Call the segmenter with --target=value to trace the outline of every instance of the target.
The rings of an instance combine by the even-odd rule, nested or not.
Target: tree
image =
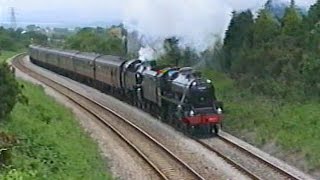
[[[200,62],[200,58],[196,51],[197,50],[195,50],[190,47],[186,47],[186,48],[182,50],[182,53],[180,63],[181,66],[192,66],[198,63],[202,63]]]
[[[280,33],[280,25],[275,18],[273,18],[271,14],[266,10],[261,10],[258,14],[258,16],[254,25],[253,32],[253,47],[258,48],[273,41]]]
[[[287,7],[288,6],[284,3],[278,2],[280,1],[274,2],[274,0],[268,0],[265,5],[264,8],[264,10],[268,11],[274,18],[278,19],[278,20],[283,18],[285,10]]]
[[[314,75],[317,74],[320,72],[320,59],[318,55],[312,54],[310,53],[304,56],[304,60],[302,64],[302,72],[306,87],[306,91],[305,91],[307,95],[316,95],[318,98],[320,95],[320,76]]]
[[[233,16],[227,31],[226,30],[226,35],[224,41],[224,45],[223,49],[226,56],[225,60],[222,65],[222,66],[225,71],[229,71],[232,65],[232,61],[236,59],[239,55],[242,48],[250,48],[252,45],[252,28],[254,23],[253,18],[252,12],[249,10],[239,13],[233,12]]]
[[[286,82],[288,86],[293,85],[294,81],[300,80],[301,76],[301,65],[303,57],[304,50],[304,41],[306,37],[306,30],[303,26],[303,19],[301,15],[295,7],[294,1],[291,1],[291,4],[289,8],[287,8],[284,16],[282,20],[282,32],[281,36],[277,39],[281,47],[280,47],[285,54],[283,54],[283,57],[286,57],[286,61],[282,62],[282,69],[281,78]]]
[[[29,42],[35,44],[43,45],[47,45],[48,43],[48,37],[46,35],[39,32],[33,31],[32,31],[25,33],[24,37],[25,36],[28,40],[29,38]]]
[[[178,38],[174,37],[169,38],[165,39],[163,47],[165,51],[165,54],[160,57],[160,64],[170,66],[177,66],[177,67],[183,63],[181,63],[182,57],[182,53],[179,47],[179,42]]]
[[[21,97],[21,92],[20,87],[13,74],[12,74],[8,65],[4,63],[0,64],[0,120],[2,120],[7,117],[15,105]]]
[[[308,23],[310,26],[311,27],[319,22],[320,22],[320,0],[318,0],[315,4],[311,6],[307,17]]]
[[[218,71],[222,71],[221,63],[222,64],[223,64],[225,56],[224,57],[223,48],[223,44],[221,38],[217,37],[217,39],[214,45],[210,48],[204,51],[201,55],[201,57],[205,60],[205,64],[204,64],[207,68],[209,67],[213,69]]]
[[[264,9],[268,11],[271,11],[273,7],[273,0],[267,0],[267,2],[265,4]]]
[[[126,53],[123,44],[122,39],[116,36],[108,35],[107,30],[103,30],[100,28],[94,29],[96,28],[84,28],[80,30],[76,34],[67,39],[65,46],[65,48],[74,49],[81,51],[91,52],[102,53],[100,54],[118,55],[125,56]]]
[[[236,78],[241,86],[263,94],[279,98],[282,97],[290,97],[290,99],[303,99],[305,94],[320,96],[320,78],[316,75],[320,70],[320,1],[311,7],[309,11],[308,16],[304,16],[296,6],[295,1],[291,0],[290,5],[284,9],[284,16],[275,16],[275,10],[278,8],[272,0],[268,0],[264,9],[260,10],[257,17],[254,22],[248,13],[238,13],[234,12],[224,40],[222,64],[225,70],[234,78]]]
[[[285,35],[295,37],[301,37],[302,34],[303,36],[302,18],[301,14],[299,14],[295,7],[294,1],[290,2],[292,3],[290,7],[286,9],[285,14],[282,20],[282,33]]]

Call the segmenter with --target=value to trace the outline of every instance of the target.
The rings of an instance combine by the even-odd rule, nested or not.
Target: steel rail
[[[60,88],[63,88],[76,95],[86,100],[91,102],[107,111],[113,115],[117,117],[138,131],[146,137],[146,138],[154,143],[165,152],[174,160],[181,165],[187,169],[190,173],[194,175],[194,179],[199,179],[204,180],[204,178],[187,164],[167,148],[154,138],[146,132],[116,112],[98,102],[79,93],[66,86],[65,86],[60,83],[46,77],[25,67],[21,62],[23,55],[18,56],[12,61],[12,65],[16,68],[27,74],[33,78],[45,84],[56,91],[60,93],[79,106],[84,109],[100,121],[107,126],[125,142],[156,171],[160,178],[165,180],[170,179],[167,175],[161,171],[161,169],[156,166],[142,151],[132,142],[126,138],[126,136],[119,131],[112,125],[106,121],[100,116],[95,113],[84,105],[78,102],[73,98],[69,95],[61,90]]]
[[[266,165],[272,169],[273,169],[277,172],[285,176],[290,179],[295,180],[302,180],[301,178],[297,177],[294,175],[285,170],[280,167],[275,165],[264,158],[250,151],[244,147],[239,145],[232,141],[224,137],[225,136],[218,135],[218,138],[230,145],[234,147],[243,152],[249,156],[254,157],[252,158],[256,159]]]

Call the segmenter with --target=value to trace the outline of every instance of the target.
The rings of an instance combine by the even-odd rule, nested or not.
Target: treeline
[[[159,58],[157,62],[159,66],[177,66],[210,67],[216,70],[220,70],[230,75],[240,87],[247,89],[259,94],[277,98],[300,100],[310,99],[316,97],[320,97],[320,76],[316,74],[320,72],[320,0],[315,4],[306,12],[299,9],[293,0],[290,5],[279,12],[274,9],[272,0],[268,0],[264,8],[260,10],[256,16],[249,10],[241,12],[233,12],[231,21],[228,28],[224,39],[218,42],[211,48],[203,52],[197,52],[193,49],[189,47],[181,48],[179,41],[176,37],[165,39],[163,47],[164,52]],[[126,31],[121,25],[106,29],[102,28],[83,28],[76,34],[67,39],[65,44],[65,48],[107,54],[126,56],[126,42],[124,38]]]
[[[222,49],[223,56],[219,60],[223,70],[231,75],[242,87],[247,88],[257,93],[274,97],[296,100],[316,97],[320,97],[320,48],[320,0],[311,7],[306,15],[302,14],[296,6],[293,0],[285,10],[283,17],[279,18],[271,11],[269,6],[271,1],[269,0],[265,8],[259,11],[255,19],[251,11],[237,12],[233,12],[233,16],[227,31]]]
[[[188,66],[193,66],[197,64],[200,60],[200,55],[196,53],[196,50],[189,47],[181,48],[179,45],[179,39],[175,37],[171,37],[164,40],[163,47],[164,53],[157,59],[159,67],[160,66],[166,66],[164,67],[171,66],[175,66],[179,67]]]
[[[117,55],[129,58],[137,58],[138,53],[134,54],[127,54],[127,41],[125,36],[127,35],[127,31],[122,25],[119,25],[108,28],[101,28],[103,27],[92,28],[88,27],[80,29],[75,35],[73,35],[66,39],[64,46],[65,49],[73,49],[86,52],[94,52],[104,54]],[[158,66],[190,66],[196,64],[200,60],[200,56],[196,52],[195,50],[189,47],[183,48],[179,47],[179,39],[175,37],[171,37],[164,41],[163,46],[164,53],[159,57],[158,62]]]
[[[125,42],[123,38],[124,32],[123,33],[124,29],[122,26],[114,26],[116,27],[109,28],[107,29],[99,27],[95,28],[83,28],[79,30],[76,34],[68,38],[67,39],[65,43],[64,48],[69,49],[75,49],[81,51],[90,52],[94,52],[98,53],[105,54],[117,55],[126,56],[126,46]]]
[[[174,66],[183,66],[204,67],[225,72],[231,76],[238,83],[238,87],[242,87],[258,94],[265,95],[276,98],[281,98],[289,100],[302,100],[311,99],[315,97],[320,97],[320,58],[320,1],[313,5],[307,13],[298,8],[293,0],[288,7],[283,9],[283,13],[273,7],[273,1],[268,0],[264,8],[259,11],[256,18],[250,10],[239,12],[233,12],[231,21],[225,35],[224,41],[217,41],[213,47],[203,52],[197,52],[193,49],[188,47],[184,48],[179,47],[179,40],[174,37],[165,40],[163,48],[165,53],[159,59],[158,63]]]
[[[0,27],[0,52],[1,50],[10,51],[18,51],[24,49],[31,43],[39,44],[43,45],[47,45],[47,37],[45,34],[35,31],[27,31],[21,28],[15,29],[7,29],[3,27]]]

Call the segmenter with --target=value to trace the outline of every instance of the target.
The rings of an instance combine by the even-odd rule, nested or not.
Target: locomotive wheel
[[[181,120],[177,120],[177,127],[180,131],[183,127],[183,124]]]
[[[132,98],[131,102],[133,106],[137,106],[137,100],[133,95]]]
[[[137,101],[136,102],[136,106],[141,109],[142,109],[142,107],[141,102]]]
[[[175,123],[171,113],[170,112],[168,119],[169,124],[171,125],[175,125]]]
[[[169,106],[169,110],[168,114],[169,112],[168,117],[168,123],[171,125],[175,126],[176,124],[175,119],[173,113],[174,113],[171,106],[170,108]]]
[[[166,110],[162,110],[164,109],[160,110],[161,111],[160,114],[160,120],[163,122],[167,122],[168,115],[167,114]]]
[[[146,104],[146,109],[145,107],[146,112],[150,112],[150,106],[148,102]]]
[[[219,129],[218,125],[214,125],[213,127],[215,134],[218,134],[219,133]]]
[[[203,127],[203,133],[206,135],[211,135],[213,132],[213,126],[211,125],[205,125],[207,126]]]
[[[173,118],[174,127],[177,129],[181,129],[179,128],[181,127],[180,120]]]
[[[165,123],[168,123],[168,120],[166,115],[161,115],[160,118],[161,121]]]
[[[196,128],[195,127],[188,124],[187,125],[187,133],[192,136],[195,134],[195,130]]]
[[[187,124],[182,122],[181,125],[181,129],[184,134],[187,134]]]

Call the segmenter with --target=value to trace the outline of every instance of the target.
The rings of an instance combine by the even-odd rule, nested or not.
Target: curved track
[[[303,178],[300,178],[275,165],[256,154],[252,152],[230,140],[222,136],[218,135],[215,142],[209,139],[195,139],[197,142],[209,150],[215,153],[237,169],[242,172],[249,177],[253,179],[259,180],[266,179],[285,179],[300,180]],[[231,155],[223,151],[219,150],[214,144],[218,140],[226,144],[226,146],[230,148],[235,155]],[[238,158],[240,157],[246,157],[247,163],[241,163]],[[250,161],[256,162],[249,166],[246,164]]]
[[[143,159],[150,165],[160,179],[204,179],[204,178],[163,145],[146,132],[112,110],[97,102],[76,92],[73,90],[57,82],[47,78],[29,69],[23,64],[22,59],[25,55],[20,55],[13,60],[12,65],[16,68],[32,77],[33,78],[45,84],[63,95],[87,111],[103,123],[107,127],[110,129],[125,142]]]
[[[22,58],[25,55],[21,55],[16,57],[12,64],[23,72],[47,85],[48,86],[59,92],[94,116],[119,137],[143,159],[154,171],[160,179],[204,179],[201,175],[194,170],[177,156],[146,132],[128,120],[107,107],[95,101],[76,92],[68,87],[30,70],[23,65]],[[243,174],[252,179],[292,179],[297,180],[304,179],[290,173],[240,145],[222,136],[217,136],[217,138],[207,139],[193,139],[205,148],[215,153]],[[214,143],[218,143],[217,142],[225,147],[224,150]],[[254,162],[253,165],[249,163]],[[226,152],[226,147],[228,152]]]

